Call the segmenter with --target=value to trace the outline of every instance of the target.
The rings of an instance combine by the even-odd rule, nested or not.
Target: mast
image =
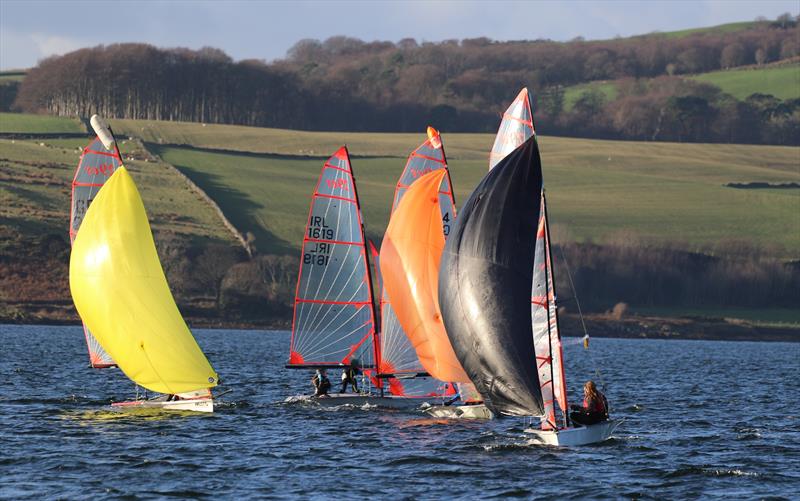
[[[556,334],[559,341],[558,345],[559,357],[559,376],[561,384],[561,395],[563,399],[562,416],[565,427],[569,426],[569,408],[566,389],[566,380],[563,353],[563,346],[560,340],[560,326],[556,298],[556,284],[553,266],[551,242],[545,192],[542,189],[542,204],[544,216],[546,244],[547,262],[546,270],[552,283],[552,300],[554,309],[556,326]],[[554,397],[559,398],[556,394],[555,387],[553,387]],[[553,370],[551,363],[551,374]]]
[[[376,314],[376,307],[373,293],[372,276],[369,255],[368,242],[366,236],[364,221],[357,190],[357,184],[352,164],[347,147],[344,147],[347,162],[350,167],[350,173],[352,181],[354,195],[360,224],[361,238],[363,246],[362,248],[365,261],[366,272],[368,292],[371,304],[370,309],[372,317],[372,330],[373,342],[374,364],[377,372],[380,365],[380,340],[377,329]],[[382,384],[379,384],[382,390]]]
[[[547,334],[549,357],[550,380],[552,400],[551,404],[553,411],[552,415],[553,419],[552,424],[549,421],[550,416],[545,416],[547,423],[557,430],[557,425],[555,417],[556,397],[554,372],[553,371],[553,360],[552,331],[551,324],[554,319],[551,318],[550,309],[551,294],[550,293],[550,272],[547,253],[545,255],[544,271],[545,279],[545,295],[547,326]],[[547,230],[547,219],[545,211],[545,204],[544,187],[541,194],[542,214],[542,222],[545,233],[545,237],[544,241],[545,247],[544,252],[548,253],[546,232]]]

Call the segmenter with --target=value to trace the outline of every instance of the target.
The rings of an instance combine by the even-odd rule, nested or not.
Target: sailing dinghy
[[[96,136],[84,149],[81,156],[72,183],[69,237],[72,244],[83,219],[87,209],[105,182],[122,163],[121,156],[115,141],[111,150],[105,148],[100,138]],[[116,365],[111,357],[103,349],[84,323],[83,328],[89,354],[90,367],[95,368],[108,368]],[[97,115],[93,115],[90,121],[95,129],[101,130],[110,129],[103,119]]]
[[[210,389],[218,384],[218,377],[194,339],[179,311],[170,291],[159,260],[145,209],[135,184],[124,166],[120,165],[101,188],[86,212],[74,239],[70,262],[70,290],[78,313],[101,347],[108,353],[125,375],[138,385],[164,395],[156,398],[111,404],[119,408],[148,408],[213,412],[213,401]],[[109,151],[115,145],[109,129],[96,128],[99,137]]]
[[[362,375],[359,394],[333,392],[339,384],[338,373],[331,376],[332,388],[328,395],[319,397],[304,395],[287,397],[286,403],[311,402],[327,406],[351,405],[360,406],[365,404],[401,408],[417,406],[420,402],[391,395],[385,395],[382,381],[375,376],[380,358],[378,334],[375,327],[375,305],[370,267],[370,258],[356,186],[348,150],[343,146],[325,162],[313,193],[303,244],[296,292],[288,368],[309,370],[320,369],[346,369],[354,366]]]
[[[427,403],[455,399],[458,392],[455,385],[449,380],[432,378],[421,362],[412,340],[404,329],[396,314],[391,300],[384,286],[381,292],[380,353],[378,377],[388,381],[388,390],[393,395],[419,399]],[[391,212],[392,218],[410,186],[431,172],[441,171],[441,183],[433,188],[433,198],[438,197],[438,212],[435,216],[445,237],[448,233],[456,215],[454,195],[442,139],[436,128],[428,126],[426,140],[410,154],[396,186]],[[429,224],[425,221],[411,217],[405,218],[404,223],[412,226]],[[428,213],[422,212],[420,217],[428,217]]]
[[[612,420],[589,426],[571,426],[569,422],[564,367],[558,319],[546,203],[543,187],[540,155],[531,121],[513,120],[531,129],[527,140],[498,162],[490,157],[490,170],[465,204],[442,256],[439,295],[443,319],[456,354],[486,403],[486,408],[495,415],[542,417],[541,429],[527,429],[538,443],[553,445],[582,445],[607,439],[622,421]],[[530,103],[524,88],[515,102]],[[524,128],[511,133],[518,139],[527,135]],[[495,147],[506,148],[511,140],[496,141]],[[562,415],[562,423],[557,422],[556,408]]]

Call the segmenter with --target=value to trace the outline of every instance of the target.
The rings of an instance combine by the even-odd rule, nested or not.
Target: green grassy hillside
[[[68,229],[71,183],[80,154],[79,146],[88,143],[88,135],[86,140],[46,140],[28,141],[0,139],[0,197],[4,201],[0,206],[0,221],[2,225],[28,235],[63,232],[66,238]],[[185,183],[164,163],[126,160],[126,164],[138,186],[155,231],[184,236],[191,239],[204,238],[213,240],[232,241],[231,237],[205,202],[196,194],[188,189]],[[142,153],[135,151],[136,143],[122,145],[124,155]]]
[[[754,93],[770,94],[780,99],[793,99],[800,98],[800,64],[761,68],[751,68],[721,71],[706,73],[690,77],[695,80],[712,84],[720,88],[724,92],[732,95],[738,99],[742,100]]]
[[[800,64],[766,66],[761,68],[755,67],[718,71],[682,77],[711,84],[720,88],[723,92],[731,95],[737,99],[743,100],[754,93],[770,94],[783,100],[800,98]],[[564,89],[564,109],[570,110],[583,93],[589,90],[598,90],[606,97],[606,102],[610,102],[617,98],[618,90],[618,81],[598,81],[569,86]]]
[[[81,133],[86,131],[78,118],[70,118],[45,115],[38,115],[0,112],[0,133],[18,133],[35,134],[40,133],[44,134],[53,133]]]
[[[624,142],[542,137],[541,147],[554,230],[561,239],[607,241],[635,238],[687,248],[719,249],[735,241],[768,248],[785,256],[800,257],[800,189],[739,190],[724,186],[731,182],[800,182],[800,151],[794,148],[777,147]],[[210,152],[189,148],[149,144],[150,150],[176,166],[212,195],[239,229],[255,233],[259,249],[278,251],[297,248],[301,242],[311,192],[325,158],[292,158],[285,153],[292,149],[301,149],[299,138],[305,140],[302,150],[331,154],[340,143],[334,142],[336,135],[250,129],[227,145],[276,152],[281,156]],[[422,135],[345,134],[348,138],[369,235],[378,241],[388,220],[389,204],[397,177],[403,168],[406,154],[398,151],[404,142],[406,153],[424,139]],[[490,145],[491,135],[444,134],[457,200],[462,202],[486,171],[486,163],[474,144]],[[181,126],[183,139],[199,146],[223,144],[225,129],[220,126],[217,137],[193,134],[189,125]],[[385,152],[382,156],[359,158],[361,144],[367,144],[369,154]],[[292,138],[297,144],[270,143],[282,137]]]

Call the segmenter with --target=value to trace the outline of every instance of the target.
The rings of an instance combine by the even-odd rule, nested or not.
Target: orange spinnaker
[[[447,173],[446,169],[440,169],[422,176],[411,185],[392,215],[380,250],[380,266],[384,286],[400,323],[415,350],[424,369],[432,376],[442,381],[455,382],[470,382],[452,348],[442,321],[438,301],[438,286],[439,264],[445,243],[438,195],[443,178]]]

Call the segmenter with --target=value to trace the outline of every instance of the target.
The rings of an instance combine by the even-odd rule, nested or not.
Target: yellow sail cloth
[[[439,169],[425,175],[412,183],[392,215],[381,246],[380,265],[384,286],[400,323],[415,350],[424,369],[432,376],[443,381],[469,383],[469,379],[455,355],[442,322],[438,301],[438,286],[439,264],[445,243],[439,199],[440,186],[447,170]]]
[[[113,358],[123,372],[136,383],[152,391],[171,394],[180,393],[216,386],[218,377],[194,339],[183,319],[171,294],[159,260],[143,203],[134,182],[125,168],[121,165],[100,190],[90,206],[74,241],[70,263],[70,289],[78,313],[100,344]]]

